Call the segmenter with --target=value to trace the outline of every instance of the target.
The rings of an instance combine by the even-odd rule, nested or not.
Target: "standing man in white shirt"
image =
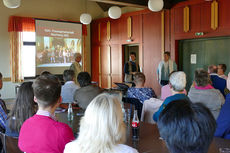
[[[77,85],[79,86],[79,84],[77,80],[77,77],[80,72],[82,72],[82,67],[80,63],[82,58],[81,54],[79,53],[75,53],[74,56],[75,62],[72,63],[70,67],[70,70],[73,70],[75,74],[75,80]]]
[[[161,61],[158,66],[157,73],[157,78],[161,86],[167,85],[169,82],[169,74],[174,71],[177,71],[177,67],[176,63],[172,60],[170,58],[170,52],[164,52],[164,60]]]

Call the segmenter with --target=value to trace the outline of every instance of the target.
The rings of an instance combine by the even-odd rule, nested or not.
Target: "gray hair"
[[[75,53],[74,56],[75,60],[77,57],[81,57],[83,56],[79,53]]]
[[[207,85],[211,82],[210,79],[208,72],[203,69],[197,69],[195,72],[195,82],[197,86],[202,86],[203,87]]]
[[[172,86],[174,91],[183,91],[185,89],[186,85],[186,74],[182,71],[177,71],[179,72],[175,72],[171,74],[169,79],[170,83]]]
[[[145,83],[145,75],[143,73],[139,72],[137,72],[134,76],[134,82],[137,83]]]

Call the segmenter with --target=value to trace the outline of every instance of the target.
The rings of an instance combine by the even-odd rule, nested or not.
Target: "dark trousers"
[[[164,86],[168,84],[170,82],[167,80],[161,80],[160,82],[161,86]]]

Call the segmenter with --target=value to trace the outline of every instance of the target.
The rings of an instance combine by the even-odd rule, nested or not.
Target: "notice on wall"
[[[191,58],[191,64],[196,64],[197,62],[197,55],[195,54],[191,54],[190,60]]]

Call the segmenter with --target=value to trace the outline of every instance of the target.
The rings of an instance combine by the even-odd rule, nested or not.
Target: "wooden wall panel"
[[[165,28],[164,32],[165,30],[164,34],[165,40],[164,38],[165,44],[164,48],[165,46],[165,51],[170,51],[170,47],[171,43],[170,45],[171,34],[170,31],[171,33],[170,24],[171,26],[170,20],[171,22],[170,18],[171,20],[170,15],[170,11],[168,10],[166,10],[164,14],[164,30]]]
[[[100,22],[100,36],[101,42],[106,42],[107,40],[107,21],[109,20],[104,20]]]
[[[127,33],[127,17],[123,17],[119,19],[119,29],[120,41],[124,43],[125,43],[128,38]]]
[[[161,60],[161,14],[160,12],[158,13],[152,13],[144,14],[143,17],[143,39],[144,45],[143,43],[144,54],[143,52],[144,60],[144,73],[146,76],[146,81],[145,85],[149,87],[152,87],[158,96],[160,93],[160,89],[161,89],[158,83],[157,78],[156,71],[157,73],[157,67],[159,63]]]
[[[228,0],[220,0],[218,1],[219,5],[219,28],[222,29],[226,29],[226,28],[230,29],[230,22],[229,18],[230,14],[230,1]]]
[[[102,79],[101,82],[102,80],[101,84],[102,86],[100,87],[105,88],[110,88],[111,82],[110,84],[111,70],[110,55],[110,46],[106,45],[101,45],[101,75]]]
[[[92,44],[95,44],[99,43],[99,37],[98,33],[99,35],[98,30],[99,23],[97,22],[92,22],[91,26],[92,27],[90,28],[94,30],[91,30],[91,41]]]
[[[111,20],[111,40],[110,41],[115,43],[119,41],[120,37],[119,26],[119,20]]]
[[[201,7],[201,30],[199,31],[203,32],[206,32],[211,31],[211,2],[206,2],[202,4]]]
[[[173,17],[174,20],[174,24],[175,22],[174,27],[174,32],[177,33],[183,33],[184,32],[183,27],[184,27],[183,24],[183,7],[179,7],[181,8],[176,8],[172,10],[174,14],[174,19]]]
[[[190,32],[200,32],[201,28],[201,5],[194,5],[190,6]]]
[[[99,84],[99,46],[95,45],[96,46],[92,46],[91,57],[91,62],[92,60],[91,65],[91,69],[92,69],[91,73],[92,81],[98,82]]]
[[[133,41],[133,43],[138,43],[140,38],[140,28],[141,20],[140,15],[134,15],[136,16],[131,16],[132,22],[132,37],[131,37]]]

